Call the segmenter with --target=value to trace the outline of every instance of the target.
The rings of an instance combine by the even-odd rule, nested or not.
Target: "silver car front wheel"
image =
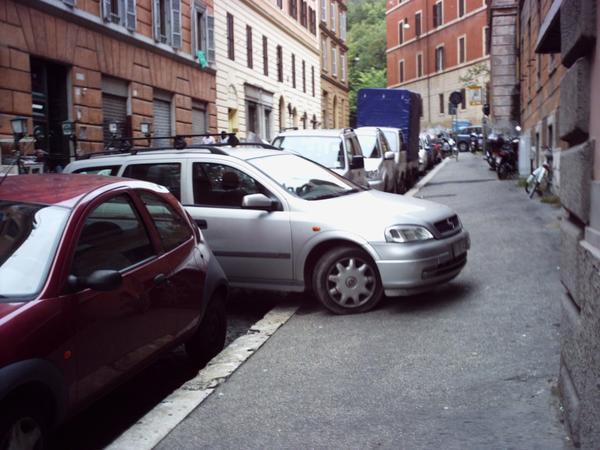
[[[357,248],[345,246],[331,250],[323,255],[317,264],[313,276],[313,289],[320,302],[328,309],[337,314],[347,314],[364,312],[373,308],[383,297],[383,289],[376,266],[369,256],[363,251]]]

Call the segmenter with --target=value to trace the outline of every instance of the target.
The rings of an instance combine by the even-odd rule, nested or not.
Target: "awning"
[[[562,0],[554,0],[540,28],[536,45],[535,50],[536,53],[561,53],[561,39],[560,16],[560,11]]]

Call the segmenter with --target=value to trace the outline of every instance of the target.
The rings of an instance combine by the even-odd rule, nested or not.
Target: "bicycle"
[[[550,184],[550,166],[548,163],[544,163],[533,171],[528,177],[526,181],[525,187],[525,191],[529,194],[529,198],[532,198],[536,192],[541,196],[549,188]]]

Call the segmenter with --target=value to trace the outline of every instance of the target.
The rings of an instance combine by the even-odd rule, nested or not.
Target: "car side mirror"
[[[386,151],[384,155],[384,160],[393,160],[395,157],[395,155],[393,151]]]
[[[363,169],[364,167],[364,157],[361,155],[353,155],[351,160],[350,163],[350,169]]]
[[[255,194],[249,194],[244,196],[242,200],[242,208],[247,209],[253,209],[271,211],[278,209],[278,202],[272,199],[261,193]]]
[[[80,291],[88,288],[94,290],[104,292],[115,290],[119,288],[122,284],[122,276],[120,272],[115,270],[96,270],[89,275],[80,277],[73,275],[69,275],[67,282],[72,291]]]

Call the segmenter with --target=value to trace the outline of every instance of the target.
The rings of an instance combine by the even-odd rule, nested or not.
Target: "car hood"
[[[435,235],[434,223],[456,214],[451,208],[437,203],[396,194],[387,193],[375,190],[369,190],[357,193],[330,199],[312,201],[308,202],[305,212],[310,212],[311,216],[318,218],[324,229],[348,231],[363,236],[366,240],[373,241],[383,240],[385,228],[392,225],[405,224],[427,226]]]

